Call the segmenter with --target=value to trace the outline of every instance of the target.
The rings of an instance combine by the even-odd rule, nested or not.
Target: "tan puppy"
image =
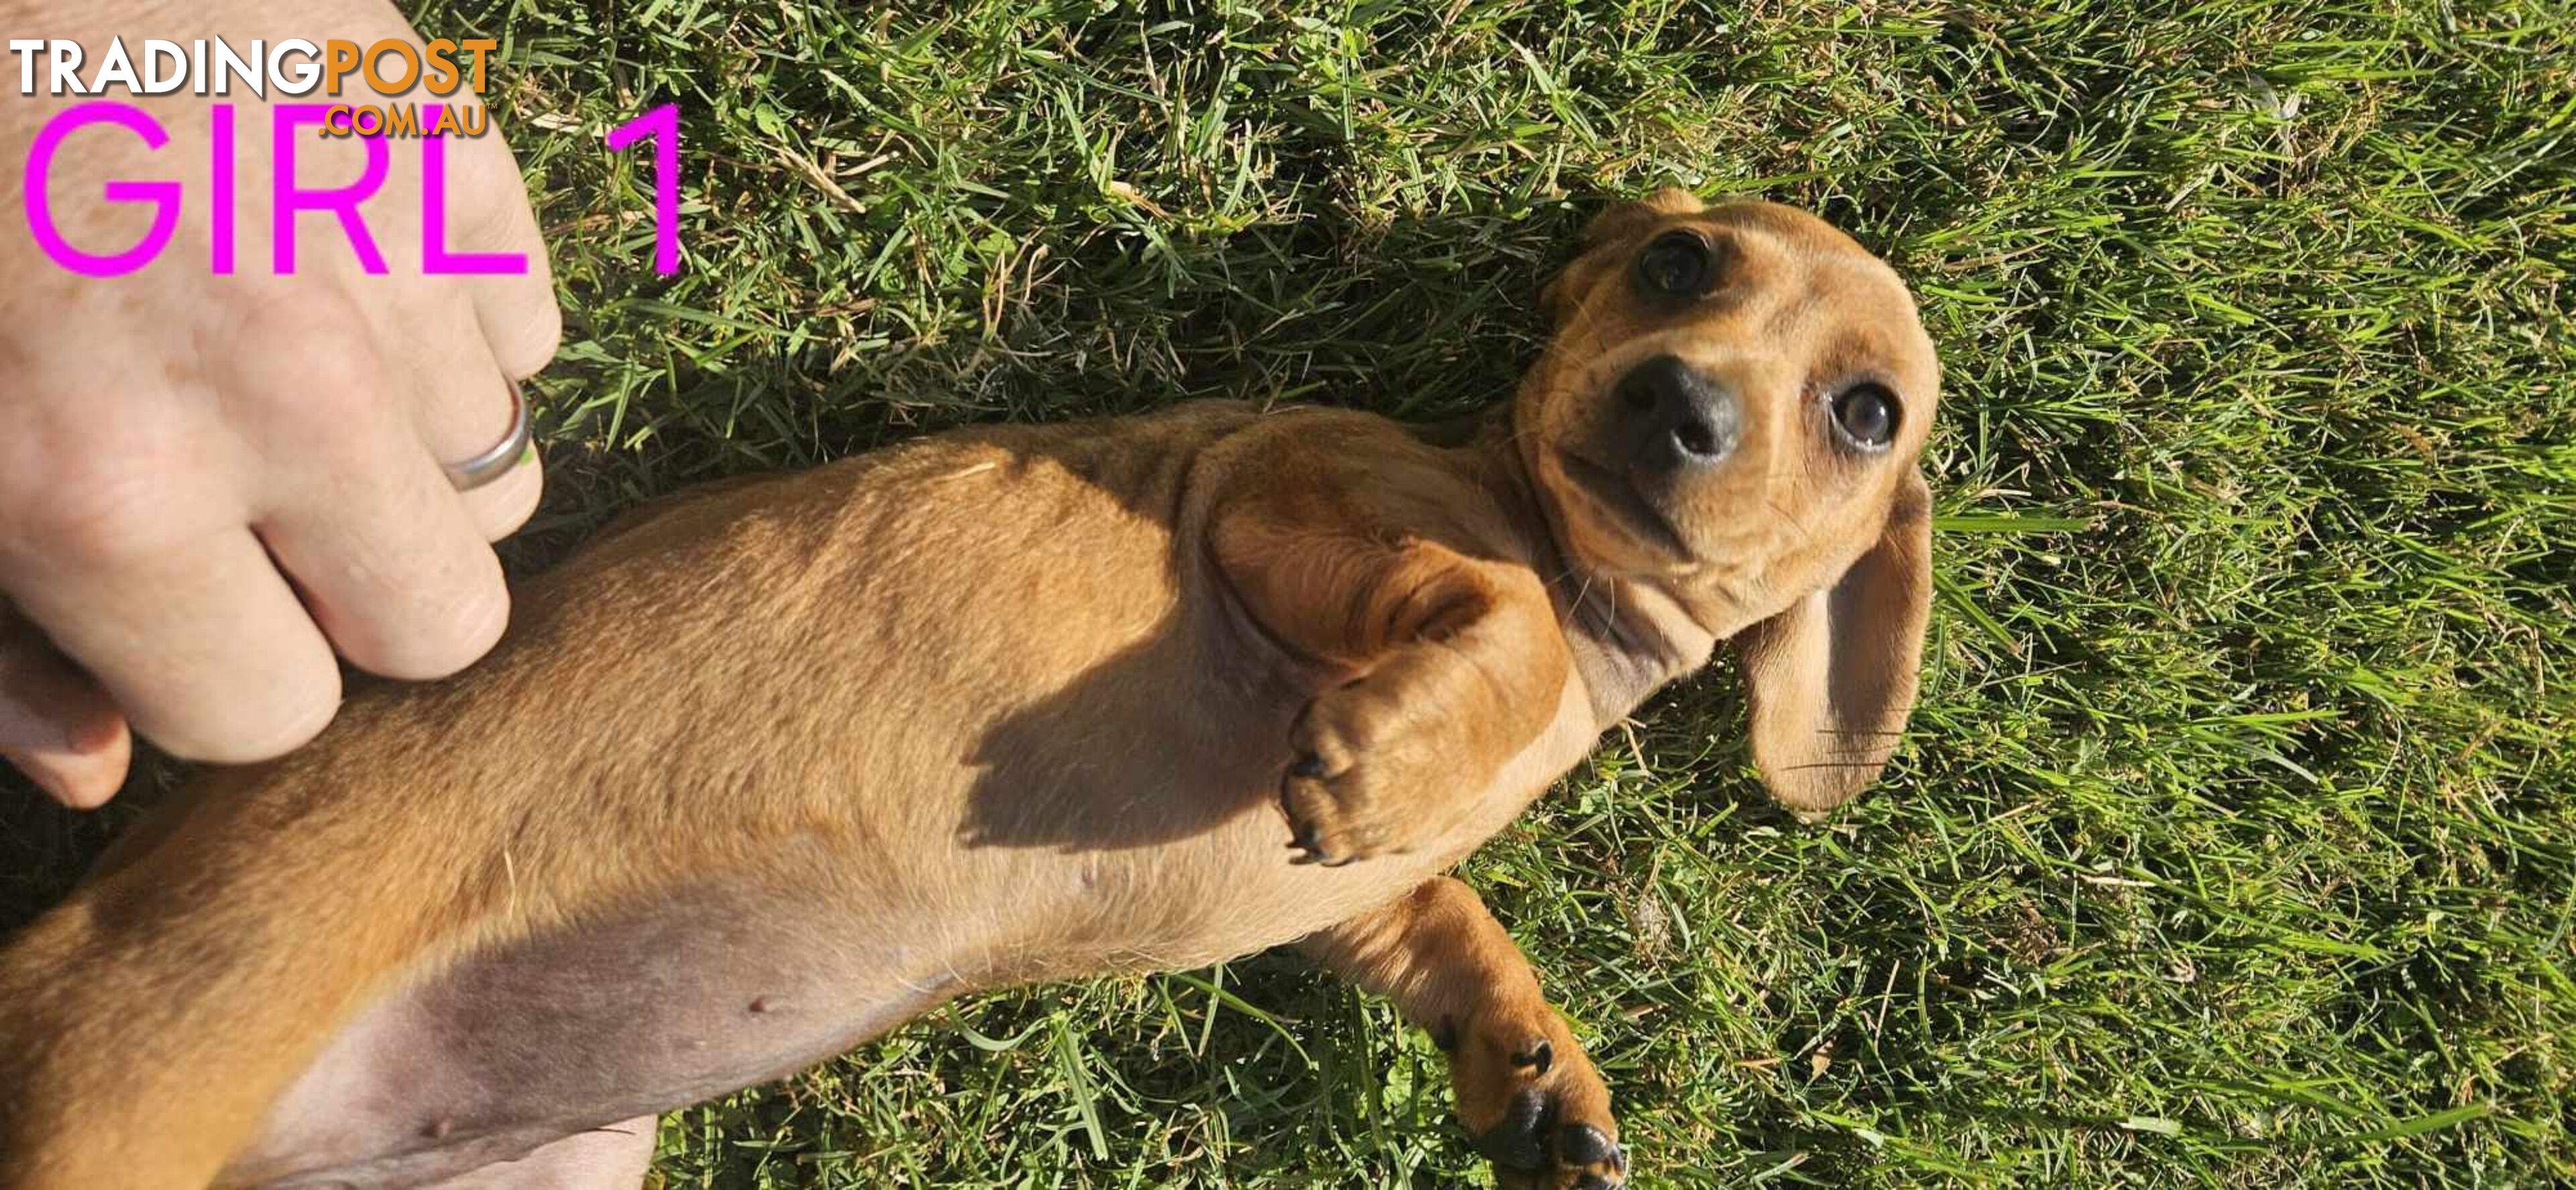
[[[805,473],[713,488],[649,512],[520,592],[518,621],[497,653],[458,680],[370,692],[316,744],[277,764],[208,773],[84,888],[0,952],[0,1185],[15,1190],[427,1184],[495,1163],[503,1181],[596,1172],[598,1129],[670,1108],[801,1068],[968,991],[1106,972],[1194,967],[1291,941],[1396,1004],[1451,1053],[1459,1114],[1511,1186],[1617,1186],[1625,1170],[1605,1087],[1504,931],[1445,869],[1508,821],[1648,694],[1735,640],[1751,687],[1754,752],[1778,798],[1806,813],[1837,805],[1876,774],[1911,706],[1929,596],[1927,495],[1914,463],[1935,410],[1936,360],[1900,281],[1851,241],[1805,214],[1666,193],[1606,214],[1547,299],[1559,330],[1505,420],[1450,446],[1362,413],[1197,404],[1146,418],[944,434]]]

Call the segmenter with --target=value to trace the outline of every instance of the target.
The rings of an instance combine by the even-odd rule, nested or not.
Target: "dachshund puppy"
[[[1750,688],[1752,750],[1780,802],[1818,814],[1860,791],[1890,754],[1913,700],[1929,599],[1927,493],[1915,463],[1935,411],[1937,363],[1905,289],[1887,266],[1809,215],[1665,192],[1596,220],[1585,251],[1544,294],[1557,330],[1505,415],[1447,443],[1364,413],[1201,403],[1139,418],[945,433],[799,474],[722,485],[650,510],[521,590],[509,638],[462,677],[365,693],[317,743],[277,763],[208,772],[0,955],[0,1188],[27,1190],[634,1184],[658,1112],[802,1069],[965,993],[1044,980],[1199,966],[1289,942],[1394,1003],[1449,1053],[1459,1114],[1508,1187],[1617,1187],[1626,1167],[1606,1087],[1499,923],[1445,870],[1506,823],[1649,694],[1733,642]]]

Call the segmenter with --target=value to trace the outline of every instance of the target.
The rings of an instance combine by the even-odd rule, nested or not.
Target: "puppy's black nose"
[[[1734,392],[1717,380],[1670,355],[1661,355],[1642,362],[1620,379],[1615,388],[1625,440],[1632,445],[1634,461],[1652,467],[1666,468],[1708,465],[1725,459],[1735,447],[1740,427],[1740,408]]]

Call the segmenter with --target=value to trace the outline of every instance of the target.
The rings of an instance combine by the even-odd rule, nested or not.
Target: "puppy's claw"
[[[1279,805],[1291,828],[1290,849],[1299,853],[1291,858],[1291,864],[1339,867],[1351,861],[1350,856],[1337,856],[1324,847],[1315,824],[1303,818],[1294,810],[1288,797],[1284,793]]]
[[[1291,864],[1299,866],[1313,865],[1330,869],[1347,866],[1355,861],[1348,857],[1335,857],[1319,850],[1292,844],[1292,849],[1299,852],[1290,859]]]
[[[1400,690],[1382,689],[1365,680],[1322,692],[1310,702],[1291,729],[1290,758],[1281,771],[1278,798],[1297,838],[1311,843],[1329,867],[1409,851],[1434,838],[1445,825],[1442,790],[1462,780],[1475,784],[1467,769],[1439,748],[1445,737],[1424,738],[1422,726],[1410,722]]]

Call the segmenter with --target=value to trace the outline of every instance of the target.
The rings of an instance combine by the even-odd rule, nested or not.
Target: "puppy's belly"
[[[955,982],[897,939],[878,945],[862,937],[847,912],[827,913],[806,901],[734,887],[708,890],[475,955],[373,1007],[339,1034],[272,1110],[257,1141],[226,1170],[224,1185],[375,1188],[423,1185],[497,1161],[513,1160],[548,1142],[773,1079],[831,1057],[956,993]]]
[[[469,957],[377,1004],[339,1034],[273,1109],[258,1140],[227,1170],[223,1185],[415,1187],[520,1156],[554,1140],[779,1078],[834,1056],[964,991],[1107,971],[1187,969],[1285,943],[1391,901],[1475,848],[1588,749],[1594,733],[1584,691],[1569,683],[1555,723],[1512,760],[1448,832],[1411,852],[1333,869],[1290,863],[1286,827],[1258,788],[1209,799],[1229,809],[1191,835],[1150,846],[1084,850],[1055,843],[970,846],[931,866],[936,880],[854,886],[788,863],[764,886],[700,884],[661,900]],[[970,811],[937,828],[942,839],[972,835]]]

